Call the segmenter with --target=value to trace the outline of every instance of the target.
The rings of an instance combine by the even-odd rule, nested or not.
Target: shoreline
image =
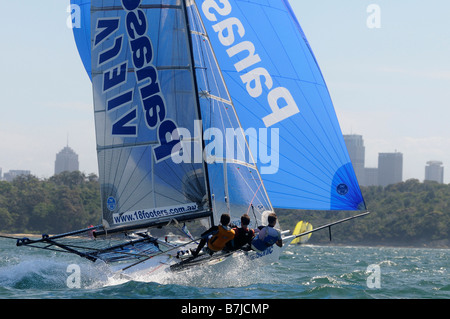
[[[0,233],[0,238],[15,240],[19,239],[28,238],[33,239],[42,238],[42,234],[38,234],[22,233]]]
[[[312,246],[316,246],[343,247],[357,247],[378,248],[400,248],[421,249],[450,249],[450,246],[446,245],[415,245],[417,246],[411,245],[399,245],[391,244],[393,245],[372,244],[374,245],[366,244],[345,243],[333,244],[323,244],[325,243],[309,244],[308,243],[304,245],[306,246],[308,245]]]
[[[370,242],[362,243],[338,243],[334,244],[320,243],[311,243],[311,245],[324,246],[347,246],[362,247],[385,248],[418,248],[441,249],[450,249],[450,240],[445,239],[443,240],[438,240],[431,242],[427,243],[423,242],[418,242],[414,244],[409,245],[401,243],[394,243],[390,244],[384,243],[368,243]]]

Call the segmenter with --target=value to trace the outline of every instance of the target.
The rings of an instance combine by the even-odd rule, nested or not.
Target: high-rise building
[[[5,172],[4,177],[5,180],[9,182],[13,181],[16,177],[20,176],[24,176],[29,175],[32,173],[28,170],[10,170],[9,172]]]
[[[379,185],[378,180],[378,168],[367,168],[366,166],[365,171],[365,185],[363,186],[377,186]]]
[[[363,138],[361,135],[352,134],[350,135],[344,135],[344,140],[346,144],[348,152],[354,168],[356,176],[360,185],[366,185],[365,178],[365,148]]]
[[[442,184],[444,180],[444,168],[442,165],[443,163],[439,161],[428,161],[426,166],[425,169],[425,180],[428,181],[435,181]]]
[[[399,152],[393,153],[379,153],[378,162],[378,184],[382,186],[386,186],[392,184],[402,182],[403,178],[403,154]]]
[[[55,174],[58,174],[65,171],[70,171],[68,172],[80,170],[79,169],[78,155],[69,146],[65,146],[57,155],[56,153],[55,168]]]

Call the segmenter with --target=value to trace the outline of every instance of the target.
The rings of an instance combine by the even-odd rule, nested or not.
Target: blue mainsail
[[[273,207],[304,209],[333,210],[350,210],[365,209],[365,204],[345,144],[328,90],[316,60],[304,33],[287,0],[197,0],[186,2],[199,10],[187,10],[191,24],[193,50],[197,73],[205,69],[196,53],[199,46],[204,46],[218,66],[216,70],[209,64],[207,74],[198,74],[198,95],[205,97],[212,95],[230,101],[229,110],[237,113],[236,119],[244,129],[268,129],[270,137],[266,145],[268,153],[279,152],[279,163],[276,170],[264,173],[264,165],[259,162],[260,150],[255,154],[256,164],[261,171],[264,185],[257,185],[258,192],[252,187],[254,197],[260,197],[260,206],[270,210],[271,204],[265,197],[266,191]],[[82,18],[82,29],[73,31],[86,69],[90,69],[90,54],[82,35],[76,31],[91,32]],[[201,106],[204,130],[213,125],[217,126],[218,121],[207,123],[208,115],[219,116],[211,109]],[[175,43],[169,32],[159,36],[163,52]],[[149,5],[179,6],[180,1],[142,1],[141,6]],[[210,169],[218,174],[223,171],[223,164],[215,163]],[[84,13],[90,1],[70,0],[81,5]],[[235,169],[226,169],[227,174],[243,175]],[[208,83],[214,78],[216,82],[215,86],[201,84]],[[275,148],[269,140],[280,140]],[[230,178],[229,183],[235,183],[239,178]],[[121,1],[104,1],[118,5]],[[205,101],[200,98],[200,105]],[[236,127],[236,122],[229,125]],[[161,17],[155,17],[159,22]]]

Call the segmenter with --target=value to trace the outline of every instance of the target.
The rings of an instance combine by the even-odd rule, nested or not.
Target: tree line
[[[93,174],[87,176],[79,171],[64,172],[42,180],[32,175],[18,176],[12,182],[0,181],[0,231],[10,233],[61,233],[99,224],[101,215],[100,190],[97,176]]]
[[[367,207],[371,211],[370,215],[341,224],[332,227],[332,244],[368,245],[430,246],[439,247],[450,246],[450,185],[431,182],[422,182],[413,179],[385,187],[377,186],[363,187],[362,191]],[[100,188],[97,176],[93,174],[87,175],[75,170],[75,172],[64,172],[46,179],[40,179],[31,175],[18,177],[11,182],[0,181],[0,231],[6,233],[59,233],[84,228],[90,225],[99,225],[101,218]],[[276,209],[282,229],[293,229],[299,220],[309,221],[315,228],[356,214],[358,212],[337,212]],[[313,234],[310,240],[311,244],[322,244],[329,243],[329,234],[327,230],[321,230]]]
[[[367,207],[371,214],[364,217],[334,226],[331,230],[333,244],[361,245],[439,247],[450,247],[450,185],[427,181],[422,183],[415,179],[411,179],[404,182],[383,187],[379,186],[362,187],[362,191]],[[299,220],[309,221],[315,228],[356,214],[355,212],[296,211],[280,209],[276,211],[280,217],[280,222],[284,229],[292,229]],[[325,229],[312,234],[309,243],[330,243],[328,230]]]

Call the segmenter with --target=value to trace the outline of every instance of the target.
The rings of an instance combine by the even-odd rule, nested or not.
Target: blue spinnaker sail
[[[274,207],[327,210],[356,210],[365,208],[363,198],[345,144],[328,90],[318,65],[306,38],[287,0],[196,0],[206,29],[239,119],[244,129],[255,128],[268,129],[274,139],[279,132],[279,161],[278,170],[270,170],[265,175],[262,162],[257,160],[267,192]],[[277,150],[270,141],[267,146],[270,152]]]
[[[88,76],[92,79],[91,74],[91,42],[90,19],[90,10],[91,0],[70,0],[71,6],[71,12],[72,24],[73,32],[78,51]]]

